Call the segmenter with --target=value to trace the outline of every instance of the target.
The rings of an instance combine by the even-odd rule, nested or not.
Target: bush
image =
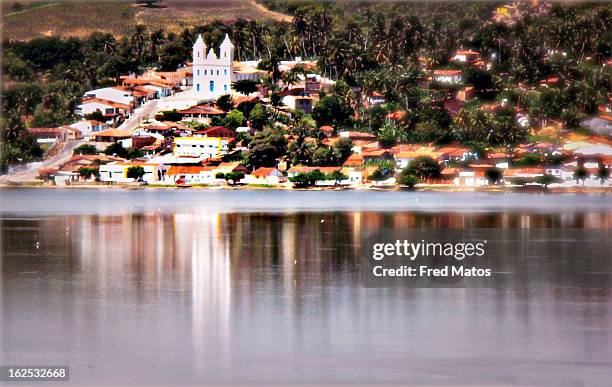
[[[155,118],[160,121],[166,121],[177,122],[181,120],[183,116],[179,113],[178,113],[176,109],[171,110],[173,111],[162,111],[156,114]]]
[[[125,158],[129,157],[128,156],[128,151],[119,143],[113,143],[108,146],[103,152],[107,155],[114,155],[118,157]]]
[[[99,171],[98,168],[86,167],[81,167],[78,171],[80,176],[84,177],[85,178],[90,178],[93,174],[97,179],[99,175]]]
[[[140,181],[144,175],[145,171],[143,167],[139,166],[132,166],[128,168],[127,173],[127,177],[135,179],[136,181]]]
[[[83,144],[73,150],[73,154],[78,155],[94,155],[98,153],[96,147],[90,144]]]
[[[433,178],[437,178],[440,174],[440,167],[438,162],[430,157],[426,156],[419,156],[411,161],[407,167],[406,166],[405,174],[412,175],[416,176],[422,179]]]
[[[560,182],[561,180],[558,178],[549,174],[543,174],[545,175],[535,177],[533,182],[540,184],[544,187],[548,187],[549,184]]]
[[[94,120],[100,122],[104,122],[107,120],[106,119],[103,114],[100,110],[97,110],[93,112],[84,116],[85,119],[90,120]]]
[[[496,185],[501,179],[503,175],[502,171],[498,168],[494,167],[485,171],[485,176],[489,183],[490,184]]]
[[[414,188],[417,183],[418,185],[419,179],[417,176],[410,174],[403,174],[400,178],[400,184],[406,186],[410,188]]]

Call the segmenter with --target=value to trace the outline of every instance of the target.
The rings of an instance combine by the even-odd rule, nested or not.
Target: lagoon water
[[[124,385],[241,384],[270,385],[307,384],[343,385],[347,384],[609,386],[612,379],[612,289],[560,286],[546,274],[535,271],[523,287],[502,285],[477,289],[368,289],[361,285],[359,249],[363,236],[382,227],[401,229],[494,228],[534,230],[541,229],[612,229],[612,200],[606,195],[547,195],[379,192],[318,192],[171,190],[1,189],[0,193],[1,273],[0,365],[70,365],[71,385]],[[560,270],[560,276],[572,276],[571,272]]]

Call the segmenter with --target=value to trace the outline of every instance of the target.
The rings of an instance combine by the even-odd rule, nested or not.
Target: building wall
[[[229,141],[227,139],[216,137],[184,137],[180,138],[175,138],[173,150],[174,155],[178,157],[182,156],[193,157],[206,157],[204,158],[219,157],[225,155],[228,151],[228,145]]]
[[[226,34],[226,38],[220,46],[219,57],[215,53],[212,48],[206,54],[207,48],[200,36],[193,47],[193,89],[196,96],[205,99],[216,99],[222,95],[231,93],[231,84],[233,80],[233,46]]]
[[[114,107],[104,104],[97,102],[86,103],[82,104],[77,107],[76,113],[83,116],[90,114],[96,111],[96,110],[100,110],[103,114],[114,114],[116,111]]]
[[[101,181],[110,182],[132,182],[135,180],[127,177],[127,171],[133,165],[121,164],[107,164],[105,165],[100,165],[99,172]],[[161,166],[157,165],[139,165],[144,168],[145,174],[142,179],[145,182],[150,182],[159,181],[163,174]]]
[[[116,88],[106,87],[108,88],[103,88],[89,91],[85,93],[85,96],[89,96],[94,97],[105,100],[123,104],[127,105],[131,105],[133,101],[133,97],[131,92],[122,90],[114,89]]]

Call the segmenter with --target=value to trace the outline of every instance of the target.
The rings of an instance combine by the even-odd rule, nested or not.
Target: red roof
[[[60,127],[56,127],[52,128],[48,127],[42,127],[40,128],[28,128],[28,132],[33,135],[61,135],[65,130],[64,128]]]
[[[455,55],[480,55],[480,53],[476,51],[466,50],[458,50]]]
[[[451,70],[442,69],[438,70],[434,70],[434,75],[458,75],[462,74],[462,71],[460,70]]]
[[[387,114],[386,118],[393,120],[400,120],[404,118],[406,114],[406,112],[404,111],[397,111]]]
[[[210,171],[216,168],[215,167],[209,166],[176,166],[172,165],[174,166],[170,166],[165,175],[170,175],[193,174],[198,174],[205,171]]]
[[[89,98],[84,98],[82,104],[94,103],[95,102],[107,105],[112,107],[121,109],[128,110],[132,107],[131,106],[126,104],[120,103],[115,102],[102,99],[93,97],[87,97]]]
[[[344,167],[355,166],[361,166],[361,165],[363,161],[363,155],[359,154],[352,154],[343,164]]]
[[[178,113],[183,114],[187,114],[208,115],[222,115],[226,113],[223,110],[213,107],[205,105],[197,105],[183,110],[179,110]]]
[[[252,175],[258,178],[263,178],[268,176],[277,169],[273,167],[261,167],[253,171]]]
[[[194,134],[200,135],[204,135],[210,137],[228,137],[232,138],[236,137],[236,133],[234,130],[221,126],[212,126],[207,128],[206,128],[195,131]]]
[[[376,136],[373,134],[365,132],[349,131],[347,132],[342,132],[340,137],[342,138],[357,139],[376,139]]]

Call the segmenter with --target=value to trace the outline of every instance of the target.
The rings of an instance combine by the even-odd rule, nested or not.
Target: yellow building
[[[213,137],[178,137],[174,139],[173,150],[173,155],[179,157],[202,157],[207,158],[220,157],[228,153],[229,138]]]

